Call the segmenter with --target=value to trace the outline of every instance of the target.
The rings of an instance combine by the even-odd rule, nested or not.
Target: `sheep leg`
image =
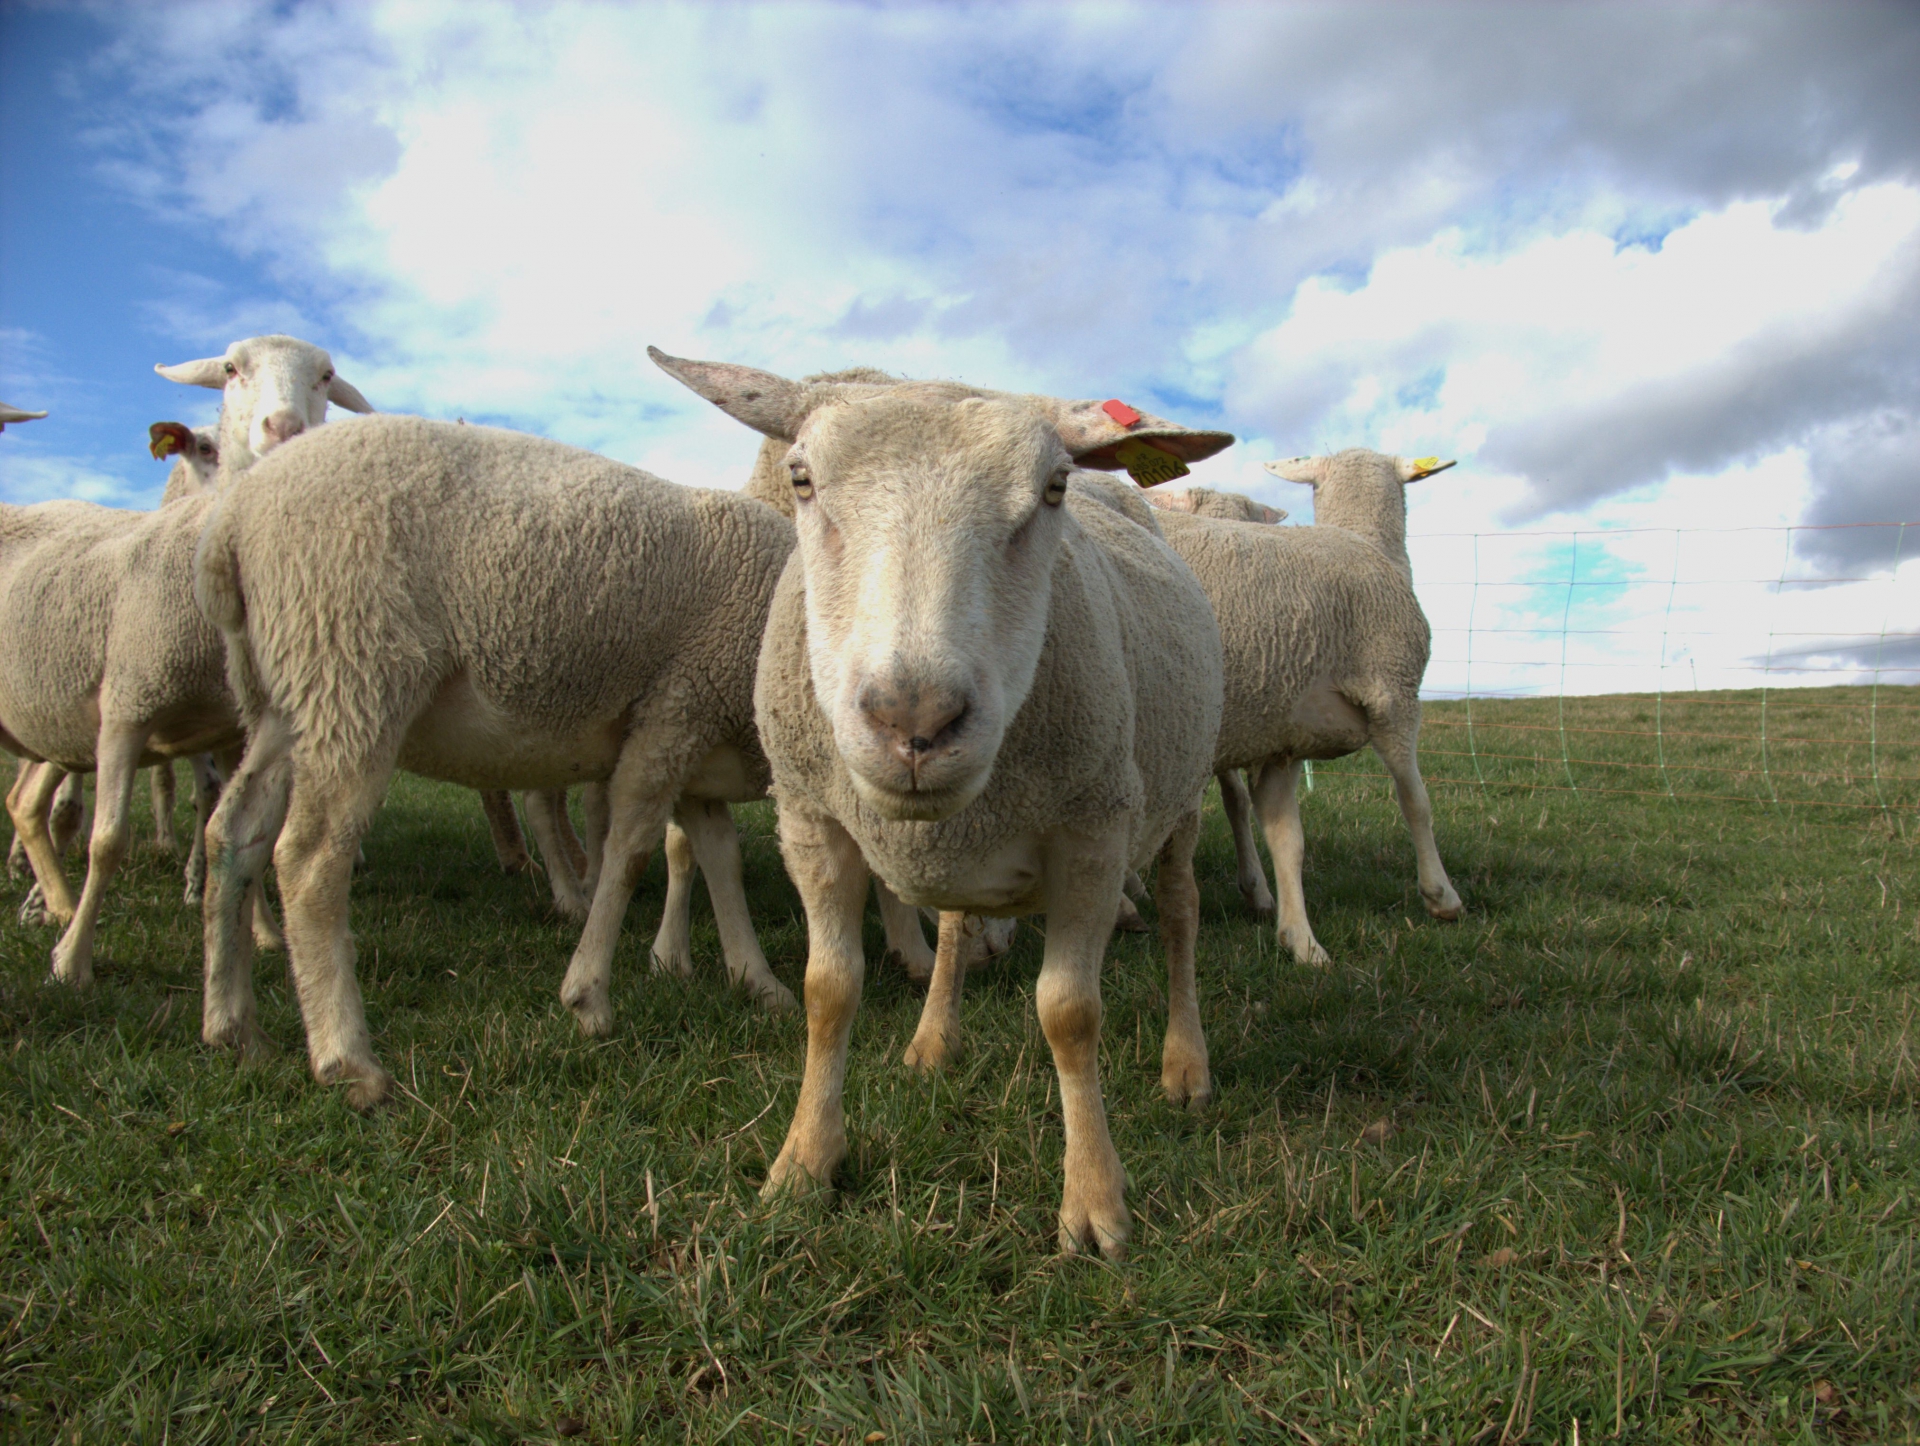
[[[917,910],[903,902],[876,876],[872,883],[886,938],[888,960],[897,960],[911,980],[920,984],[930,981],[937,967],[936,956],[927,946]]]
[[[608,786],[604,783],[594,782],[582,786],[583,821],[585,832],[582,842],[587,861],[583,886],[589,898],[596,894],[601,871],[604,843],[610,827]]]
[[[582,890],[580,881],[561,839],[555,817],[556,795],[564,809],[564,790],[525,791],[521,797],[526,809],[528,829],[532,834],[546,868],[556,910],[571,922],[584,923],[589,913],[589,900]]]
[[[1320,966],[1331,964],[1330,957],[1314,936],[1308,919],[1302,883],[1304,838],[1299,811],[1298,785],[1302,770],[1300,762],[1271,760],[1262,768],[1254,792],[1254,803],[1260,817],[1274,865],[1278,913],[1277,934],[1299,963]]]
[[[564,850],[576,876],[585,879],[588,873],[590,862],[582,841],[574,829],[568,807],[567,789],[551,790],[553,815],[556,838],[560,847]]]
[[[728,805],[722,801],[682,799],[675,811],[675,819],[689,836],[699,869],[704,873],[731,984],[746,991],[762,1008],[771,1011],[792,1010],[799,1005],[793,994],[773,976],[753,928],[744,888],[738,837]]]
[[[478,790],[493,845],[503,873],[520,874],[532,871],[533,863],[517,818],[510,793],[505,790]]]
[[[1200,816],[1198,809],[1180,821],[1159,852],[1155,894],[1159,905],[1161,941],[1167,956],[1169,1016],[1163,1050],[1162,1087],[1172,1104],[1201,1108],[1212,1100],[1208,1053],[1197,1002],[1196,953],[1199,924],[1199,893],[1192,864],[1199,834]]]
[[[194,793],[195,819],[191,844],[185,870],[184,902],[197,905],[203,900],[206,871],[206,832],[220,793],[219,777],[211,755],[200,754],[191,756],[190,767]]]
[[[384,795],[398,750],[397,737],[358,766],[330,771],[330,778],[315,778],[311,768],[296,770],[283,826],[273,854],[283,902],[289,963],[302,1011],[312,1072],[320,1084],[347,1084],[347,1101],[354,1109],[367,1110],[388,1097],[393,1081],[373,1056],[355,964],[355,951],[349,927],[349,889],[359,843]]]
[[[1065,1138],[1059,1244],[1064,1254],[1095,1246],[1112,1261],[1123,1257],[1131,1228],[1124,1196],[1125,1174],[1110,1136],[1100,1085],[1098,1055],[1101,1024],[1100,969],[1113,924],[1113,901],[1121,893],[1126,832],[1124,827],[1094,837],[1058,835],[1048,841],[1046,946],[1035,996],[1040,1023],[1052,1051],[1059,1083]]]
[[[7,798],[8,811],[35,877],[38,900],[31,894],[21,910],[21,923],[58,922],[64,924],[74,917],[75,903],[61,867],[59,852],[48,824],[55,793],[62,787],[67,776],[52,763],[36,762],[21,770]]]
[[[958,1006],[967,969],[961,957],[965,934],[965,914],[944,910],[939,916],[938,941],[929,987],[915,1035],[902,1055],[904,1064],[924,1074],[933,1074],[958,1058],[964,1044]]]
[[[770,1200],[788,1189],[798,1194],[828,1184],[847,1152],[843,1094],[848,1043],[864,980],[861,927],[870,874],[857,845],[837,822],[782,807],[779,817],[782,851],[807,916],[809,951],[804,985],[808,1040],[801,1089],[785,1143],[769,1170],[761,1196]]]
[[[1425,908],[1435,918],[1447,921],[1458,920],[1465,910],[1446,873],[1434,839],[1430,801],[1417,765],[1417,722],[1408,728],[1377,728],[1372,739],[1374,749],[1392,777],[1399,806],[1412,836],[1416,854],[1419,886]]]
[[[150,733],[148,725],[119,725],[102,726],[96,751],[95,814],[91,836],[86,880],[71,922],[51,953],[52,978],[79,989],[91,985],[94,934],[105,890],[124,859],[128,843],[130,802],[135,775]]]
[[[693,843],[678,819],[683,800],[665,829],[664,850],[667,868],[667,887],[660,926],[650,950],[651,966],[655,972],[668,972],[683,978],[691,977],[693,970],[690,939],[692,891],[698,868]]]
[[[176,782],[174,766],[171,759],[153,766],[150,772],[150,800],[154,831],[154,844],[159,851],[170,856],[177,854],[177,838],[173,825],[173,816],[176,799]]]
[[[16,828],[8,853],[7,866],[9,877],[15,879],[23,877],[29,870],[23,837]],[[35,765],[33,761],[20,757],[16,762],[16,777],[9,790],[9,801],[15,789],[19,789]]]
[[[609,827],[604,841],[600,876],[582,935],[562,985],[561,1000],[572,1010],[583,1035],[606,1035],[612,1028],[610,989],[612,960],[629,901],[645,871],[654,841],[662,836],[678,791],[677,783],[662,791],[658,782],[663,776],[679,780],[687,774],[692,760],[670,758],[663,747],[673,736],[640,730],[629,736],[607,786]]]
[[[291,730],[278,714],[268,714],[255,728],[244,753],[218,797],[207,823],[207,864],[203,911],[204,972],[202,1041],[211,1046],[236,1048],[243,1059],[259,1057],[272,1047],[258,1026],[252,978],[255,911],[266,906],[260,891],[265,868],[286,816],[291,786]]]
[[[47,814],[48,826],[55,852],[63,857],[74,849],[81,832],[85,816],[85,802],[83,792],[84,774],[70,773],[62,777]]]
[[[1251,825],[1252,808],[1251,797],[1243,775],[1238,769],[1223,769],[1217,775],[1223,809],[1229,823],[1236,851],[1238,887],[1246,904],[1259,919],[1271,918],[1275,912],[1275,900],[1265,878],[1265,872],[1254,838]]]

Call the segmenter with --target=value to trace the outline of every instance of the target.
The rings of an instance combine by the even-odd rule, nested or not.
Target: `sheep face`
[[[820,408],[808,418],[787,458],[805,580],[809,657],[815,695],[832,724],[836,745],[863,800],[886,818],[939,821],[961,810],[985,788],[1006,729],[1030,690],[1046,634],[1053,565],[1067,524],[1062,504],[1071,463],[1055,429],[1018,401],[980,398],[946,401],[895,394]]]
[[[157,373],[177,382],[220,390],[223,394],[220,428],[221,445],[231,471],[240,471],[279,444],[324,421],[329,402],[360,413],[373,410],[354,387],[338,375],[327,351],[290,336],[272,335],[235,341],[223,356],[156,368]]]
[[[190,429],[178,421],[156,422],[150,426],[150,452],[157,459],[178,456],[179,494],[186,495],[208,490],[216,485],[219,463],[218,437],[213,428]],[[173,480],[169,480],[169,492],[175,491]]]

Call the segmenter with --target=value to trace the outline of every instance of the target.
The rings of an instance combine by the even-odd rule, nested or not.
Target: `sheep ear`
[[[1400,480],[1404,483],[1414,482],[1436,474],[1457,465],[1454,460],[1441,460],[1435,456],[1415,459],[1395,458]]]
[[[177,364],[172,366],[156,364],[154,370],[161,376],[178,383],[199,386],[222,391],[226,383],[225,357],[221,356]]]
[[[1268,472],[1285,480],[1310,485],[1316,485],[1325,480],[1327,472],[1327,457],[1297,457],[1289,459],[1268,462],[1262,465]]]
[[[734,364],[707,362],[672,357],[649,345],[648,356],[669,375],[743,424],[772,438],[792,443],[819,395],[817,390],[764,371]]]
[[[347,410],[363,414],[372,413],[374,410],[357,389],[336,373],[329,384],[327,394],[328,401]]]
[[[151,455],[156,459],[163,460],[177,453],[192,453],[197,445],[194,435],[185,425],[175,421],[152,423],[149,429]]]

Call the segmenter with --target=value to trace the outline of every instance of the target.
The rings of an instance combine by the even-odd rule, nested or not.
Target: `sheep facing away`
[[[199,548],[195,585],[204,610],[227,634],[229,669],[249,723],[250,743],[210,825],[204,1038],[248,1049],[259,1041],[239,902],[273,853],[286,912],[288,944],[316,1078],[348,1085],[349,1102],[364,1108],[385,1096],[392,1082],[371,1053],[347,923],[347,883],[356,848],[395,767],[480,788],[548,790],[605,779],[609,813],[596,892],[561,995],[590,1035],[609,1029],[611,961],[621,922],[650,850],[677,804],[723,921],[747,920],[736,839],[703,826],[700,804],[762,796],[768,782],[752,719],[750,681],[768,602],[793,542],[790,523],[739,493],[693,490],[558,443],[489,428],[375,416],[325,427],[286,445],[230,484]],[[749,924],[721,931],[730,975],[765,1005],[792,1006],[792,994],[771,975]]]
[[[1047,944],[1036,999],[1059,1075],[1066,1136],[1061,1245],[1122,1255],[1130,1231],[1122,1170],[1107,1128],[1098,1072],[1099,971],[1125,869],[1156,857],[1170,1008],[1161,1082],[1175,1102],[1202,1103],[1211,1093],[1193,973],[1198,911],[1191,863],[1221,698],[1219,636],[1203,592],[1157,533],[1148,508],[1105,496],[1120,484],[1072,470],[1070,415],[1048,421],[1022,400],[975,396],[958,387],[906,382],[842,401],[754,369],[656,359],[742,422],[791,446],[785,461],[797,504],[799,550],[783,572],[761,649],[755,711],[774,778],[782,850],[808,916],[808,1047],[800,1099],[765,1192],[827,1185],[847,1151],[842,1097],[847,1043],[862,984],[861,916],[870,870],[910,903],[1000,915],[1044,912]]]
[[[1166,536],[1204,586],[1220,624],[1225,655],[1226,702],[1214,766],[1235,840],[1242,894],[1259,914],[1273,912],[1248,816],[1257,813],[1273,859],[1279,936],[1302,964],[1329,961],[1308,922],[1301,877],[1304,850],[1298,791],[1302,760],[1339,758],[1371,743],[1390,775],[1413,838],[1422,900],[1433,917],[1454,920],[1463,911],[1433,841],[1430,803],[1418,769],[1419,689],[1429,655],[1430,631],[1413,589],[1404,540],[1405,484],[1443,469],[1430,458],[1419,463],[1354,448],[1331,456],[1268,465],[1276,475],[1315,486],[1315,525],[1266,529],[1170,511],[1161,521]],[[1243,769],[1252,783],[1250,796],[1238,773]]]

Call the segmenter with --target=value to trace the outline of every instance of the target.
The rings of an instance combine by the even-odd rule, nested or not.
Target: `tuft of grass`
[[[1061,1125],[1051,1067],[1029,998],[1043,940],[1028,926],[1007,961],[968,981],[964,1059],[931,1084],[899,1066],[921,995],[881,959],[877,920],[847,1086],[852,1154],[834,1197],[767,1209],[755,1194],[790,1117],[802,1062],[802,1022],[762,1016],[727,991],[702,894],[689,983],[647,974],[660,866],[637,895],[617,971],[615,1035],[585,1042],[555,997],[574,939],[534,881],[499,876],[471,793],[400,778],[368,839],[353,914],[375,1046],[404,1088],[401,1104],[362,1119],[306,1075],[298,1011],[278,955],[259,960],[262,1024],[286,1052],[248,1070],[198,1045],[199,926],[169,862],[141,851],[104,910],[97,988],[83,996],[44,983],[51,930],[0,929],[0,1435],[43,1441],[1163,1440],[1554,1442],[1581,1441],[1911,1441],[1920,1427],[1920,1133],[1914,1117],[1920,930],[1911,814],[1551,790],[1520,778],[1434,788],[1441,850],[1471,912],[1455,926],[1424,918],[1404,828],[1370,757],[1320,767],[1306,805],[1309,899],[1332,969],[1300,968],[1240,908],[1225,825],[1213,810],[1202,845],[1201,997],[1217,1081],[1214,1107],[1188,1115],[1157,1095],[1164,966],[1151,939],[1116,937],[1105,977],[1104,1079],[1137,1227],[1124,1268],[1054,1254]],[[777,974],[799,986],[805,931],[763,806],[739,810],[755,921]],[[1605,729],[1632,700],[1567,700],[1569,719]],[[1474,705],[1476,718],[1524,722],[1536,704]]]

